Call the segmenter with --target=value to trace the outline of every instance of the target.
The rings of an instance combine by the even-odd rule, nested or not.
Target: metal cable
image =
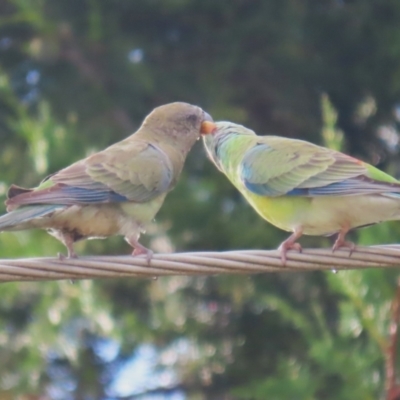
[[[329,249],[306,249],[301,253],[289,251],[286,266],[282,265],[279,252],[275,250],[270,251],[260,250],[247,250],[220,252],[176,253],[168,254],[155,254],[149,262],[145,257],[119,256],[91,256],[74,259],[43,258],[9,259],[0,259],[0,282],[21,281],[39,281],[44,280],[108,278],[129,277],[153,277],[173,275],[249,274],[271,272],[291,272],[325,270],[337,271],[350,269],[373,268],[388,268],[400,266],[400,245],[381,245],[368,247],[359,247],[349,256],[349,250],[339,250],[334,253]]]

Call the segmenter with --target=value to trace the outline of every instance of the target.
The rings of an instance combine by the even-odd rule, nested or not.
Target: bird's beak
[[[217,128],[212,118],[208,113],[204,113],[204,119],[201,125],[200,132],[203,135],[209,134],[214,132]]]

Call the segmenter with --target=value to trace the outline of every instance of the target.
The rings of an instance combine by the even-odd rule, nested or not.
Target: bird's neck
[[[181,146],[179,142],[168,137],[164,132],[156,131],[149,129],[139,129],[134,135],[137,140],[141,140],[150,143],[158,148],[165,154],[166,154],[172,165],[173,171],[174,180],[177,180],[181,172],[187,155],[189,150],[185,147]]]
[[[236,171],[238,166],[243,158],[243,147],[245,144],[245,140],[240,140],[243,138],[239,135],[230,134],[228,135],[221,135],[221,137],[217,138],[215,149],[216,158],[219,160],[220,167],[229,175],[236,175]]]

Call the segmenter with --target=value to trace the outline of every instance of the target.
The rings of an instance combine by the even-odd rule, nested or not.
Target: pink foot
[[[284,241],[281,244],[278,248],[281,254],[282,265],[285,266],[287,261],[287,259],[286,255],[288,251],[292,249],[297,251],[300,253],[302,252],[302,248],[300,244],[296,242],[302,235],[302,227],[297,227],[291,235]]]
[[[351,249],[350,250],[349,257],[351,256],[353,252],[356,248],[356,246],[353,242],[345,241],[345,237],[348,231],[348,230],[347,226],[340,231],[336,240],[332,248],[332,252],[334,252],[338,249],[343,247]]]
[[[146,255],[147,262],[149,265],[154,253],[153,251],[138,243],[137,243],[135,247],[133,253],[132,251],[132,256]]]
[[[132,257],[133,256],[145,255],[147,260],[148,265],[149,265],[154,253],[153,251],[140,244],[138,240],[140,236],[136,234],[129,237],[125,237],[126,241],[133,247]]]
[[[74,259],[79,258],[78,257],[74,250],[74,239],[72,235],[66,232],[59,231],[59,239],[65,246],[67,250],[67,256],[62,255],[64,254],[58,253],[58,256],[59,260],[72,259]]]
[[[65,254],[59,253],[57,255],[59,260],[72,259],[77,259],[78,257],[76,253],[74,251],[72,254],[70,253],[69,252],[67,256],[63,255]]]
[[[285,266],[287,261],[287,259],[286,255],[289,250],[295,250],[299,252],[300,254],[302,251],[302,247],[299,243],[295,242],[292,242],[289,237],[289,239],[281,243],[281,244],[278,248],[281,254],[281,258],[283,266]]]
[[[344,241],[342,238],[338,237],[338,238],[335,242],[332,248],[332,251],[333,253],[340,248],[347,248],[350,250],[349,254],[349,258],[350,257],[356,248],[356,245],[353,243],[349,241]]]

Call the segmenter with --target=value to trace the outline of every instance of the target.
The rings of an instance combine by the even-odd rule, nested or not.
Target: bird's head
[[[213,128],[209,130],[206,134],[203,134],[203,140],[205,149],[208,156],[217,166],[219,165],[218,158],[218,152],[220,147],[227,141],[236,137],[240,135],[256,135],[255,132],[241,125],[232,122],[226,121],[220,121],[213,123]]]
[[[209,114],[197,106],[182,102],[176,102],[160,106],[156,108],[147,116],[142,125],[143,129],[157,135],[159,139],[185,151],[188,151],[200,137],[200,135],[210,133],[215,127],[213,120]]]

